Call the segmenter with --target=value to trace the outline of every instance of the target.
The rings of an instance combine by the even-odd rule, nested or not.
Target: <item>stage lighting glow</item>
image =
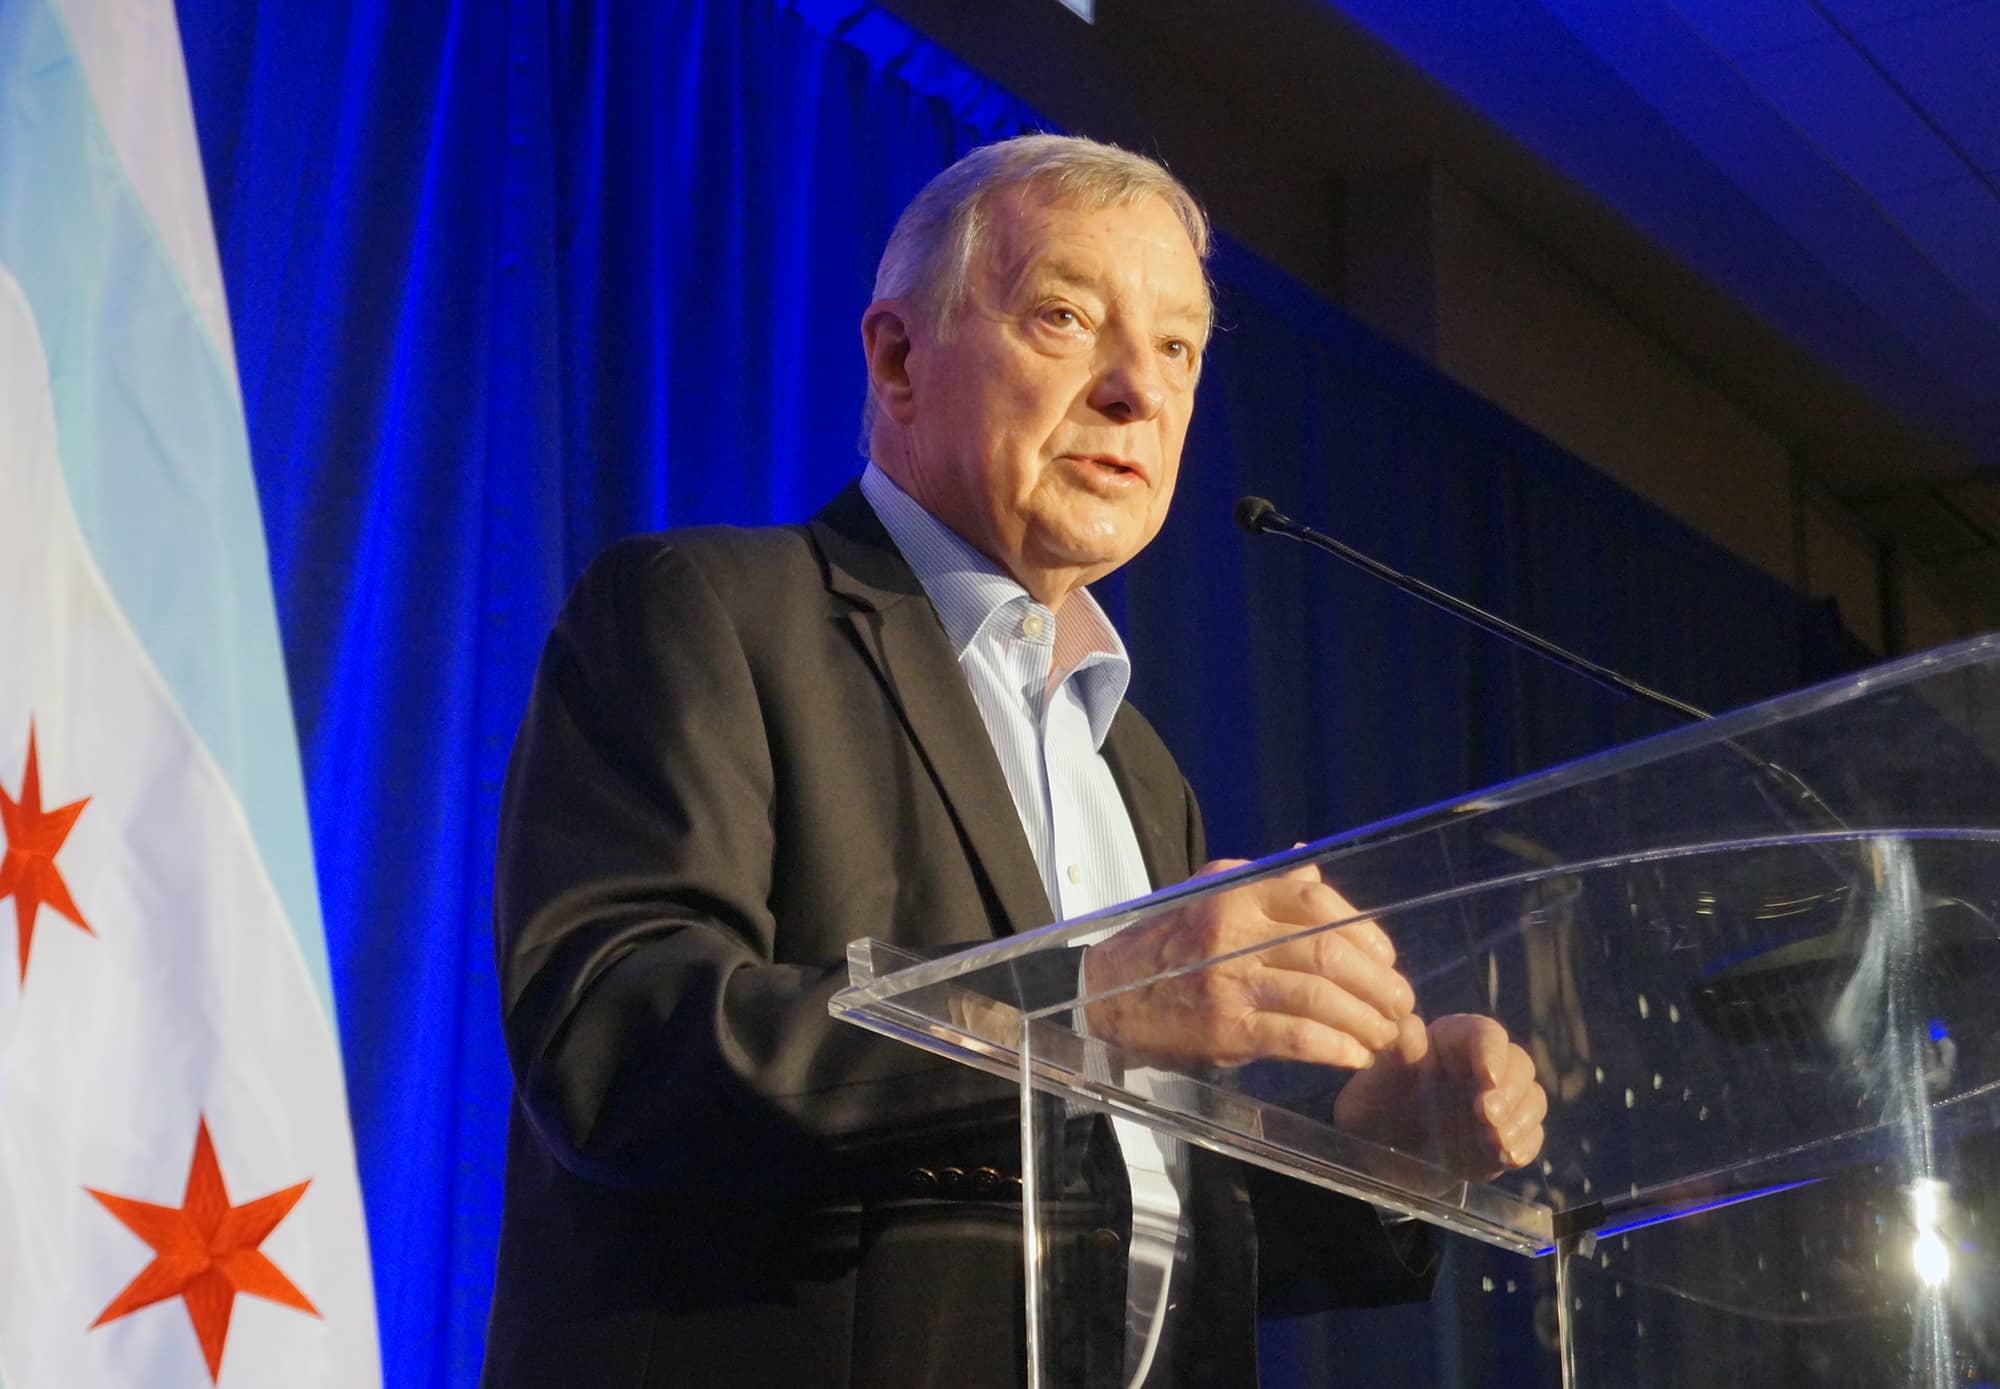
[[[1920,1179],[1909,1189],[1917,1234],[1912,1250],[1912,1263],[1920,1281],[1932,1288],[1941,1286],[1949,1276],[1950,1258],[1948,1249],[1936,1228],[1944,1183],[1931,1179]]]
[[[1929,1229],[1935,1226],[1938,1216],[1942,1183],[1932,1179],[1920,1179],[1911,1187],[1911,1197],[1915,1221],[1920,1229]]]
[[[1935,1287],[1942,1285],[1949,1277],[1950,1259],[1948,1249],[1935,1231],[1925,1230],[1919,1234],[1912,1251],[1913,1265],[1920,1280],[1928,1286]]]

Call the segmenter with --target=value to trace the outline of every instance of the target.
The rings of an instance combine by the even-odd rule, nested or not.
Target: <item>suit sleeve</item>
[[[1415,1220],[1390,1223],[1369,1203],[1246,1164],[1249,1192],[1258,1232],[1258,1315],[1288,1316],[1340,1307],[1370,1307],[1428,1299],[1440,1260],[1429,1226]]]
[[[787,1183],[822,1184],[860,1149],[964,1122],[984,1108],[1006,1114],[1006,1090],[992,1080],[830,1019],[827,1000],[847,979],[839,960],[813,966],[775,963],[775,922],[769,906],[775,850],[774,772],[755,682],[729,613],[691,560],[657,539],[614,546],[580,580],[548,641],[506,782],[499,835],[496,930],[505,1037],[521,1104],[541,1139],[567,1168],[600,1182],[783,1194]]]

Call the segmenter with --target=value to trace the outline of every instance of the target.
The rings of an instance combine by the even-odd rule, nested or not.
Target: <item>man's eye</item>
[[[1177,338],[1170,338],[1163,343],[1162,350],[1173,360],[1184,363],[1191,362],[1195,354],[1193,344],[1186,340]]]
[[[1066,330],[1082,327],[1082,319],[1075,310],[1060,306],[1052,306],[1043,311],[1043,320],[1052,326]]]

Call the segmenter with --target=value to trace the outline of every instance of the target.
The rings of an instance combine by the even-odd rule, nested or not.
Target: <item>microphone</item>
[[[1405,574],[1333,538],[1288,517],[1265,497],[1243,496],[1234,507],[1234,521],[1250,535],[1279,534],[1330,553],[1398,589],[1599,684],[1650,703],[1691,721],[1705,721],[1713,716],[1698,707],[1655,690],[1631,678],[1571,652],[1557,644],[1414,577]]]

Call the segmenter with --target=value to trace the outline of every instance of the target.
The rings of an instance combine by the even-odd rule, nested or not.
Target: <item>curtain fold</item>
[[[859,469],[860,315],[892,217],[929,176],[973,144],[1038,125],[1033,112],[883,11],[859,0],[439,3],[180,0],[180,16],[227,283],[306,770],[378,1284],[386,1382],[401,1389],[475,1384],[490,1285],[509,1087],[490,946],[492,848],[499,787],[542,637],[582,564],[615,536],[672,524],[801,520]],[[1734,704],[1837,669],[1848,655],[1831,628],[1795,598],[1234,248],[1215,267],[1228,330],[1215,341],[1173,516],[1159,543],[1107,592],[1136,656],[1135,698],[1163,730],[1204,799],[1217,852],[1257,854],[1649,731],[1655,717],[1510,654],[1309,552],[1239,536],[1228,517],[1238,492],[1261,491],[1295,514],[1697,703]],[[1293,1326],[1270,1343],[1275,1374],[1303,1375],[1334,1332]],[[1444,1368],[1478,1327],[1450,1309],[1416,1314]]]

